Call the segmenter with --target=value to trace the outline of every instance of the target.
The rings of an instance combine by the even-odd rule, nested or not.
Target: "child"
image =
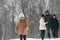
[[[26,21],[23,13],[20,14],[20,19],[16,26],[16,34],[17,32],[20,36],[20,40],[21,40],[25,39],[23,40],[26,40],[26,37],[28,30],[27,22]],[[22,38],[23,38],[23,39],[22,39]]]

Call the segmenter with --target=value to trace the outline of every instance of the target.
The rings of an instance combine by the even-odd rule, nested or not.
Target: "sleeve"
[[[42,26],[43,25],[48,24],[42,19],[41,18],[39,22]]]
[[[46,21],[46,15],[45,17],[45,23]]]
[[[59,30],[59,23],[57,19],[57,24]]]
[[[16,22],[15,29],[16,34],[18,31],[19,24],[17,23]]]
[[[28,31],[29,30],[28,23],[26,23],[26,31]]]

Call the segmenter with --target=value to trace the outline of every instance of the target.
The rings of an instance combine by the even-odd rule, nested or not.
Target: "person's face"
[[[24,20],[24,17],[19,18],[22,20]]]
[[[53,16],[53,19],[57,18],[55,17],[57,16]]]
[[[50,14],[48,13],[47,11],[46,15]]]
[[[41,17],[44,19],[44,16]]]

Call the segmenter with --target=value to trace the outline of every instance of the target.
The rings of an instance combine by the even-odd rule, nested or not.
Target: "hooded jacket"
[[[25,19],[24,14],[21,13],[19,17],[22,18],[20,17],[24,17],[24,20],[19,20],[18,24],[17,22],[16,25],[15,29],[16,33],[18,33],[20,35],[27,35],[28,31],[29,30],[28,25]]]

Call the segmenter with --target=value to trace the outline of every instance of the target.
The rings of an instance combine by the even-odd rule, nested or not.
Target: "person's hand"
[[[46,24],[48,23],[47,21]]]
[[[15,29],[15,33],[18,33],[17,29],[16,31]]]
[[[30,28],[26,27],[26,31],[30,30],[28,29]]]

